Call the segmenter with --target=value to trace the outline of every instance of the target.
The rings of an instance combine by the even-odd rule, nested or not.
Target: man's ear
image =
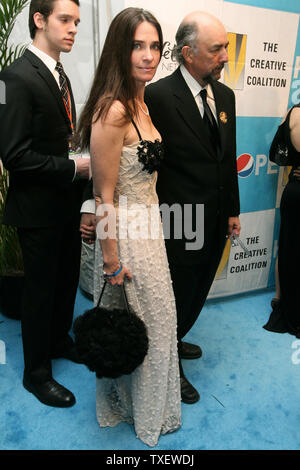
[[[182,54],[184,59],[187,63],[191,63],[193,59],[194,55],[194,53],[193,49],[189,46],[183,46],[182,50]]]
[[[36,26],[38,30],[42,30],[44,27],[46,23],[44,17],[45,16],[40,13],[41,12],[37,12],[33,15],[33,19]]]

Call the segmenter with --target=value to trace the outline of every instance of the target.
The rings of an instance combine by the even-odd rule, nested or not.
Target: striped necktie
[[[67,109],[68,115],[71,122],[71,120],[70,97],[67,82],[66,75],[63,68],[62,64],[59,62],[57,62],[55,69],[59,74],[59,81],[62,95],[65,105]]]

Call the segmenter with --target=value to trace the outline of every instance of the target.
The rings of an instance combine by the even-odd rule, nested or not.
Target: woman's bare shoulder
[[[290,117],[290,123],[291,127],[296,125],[299,126],[300,126],[300,107],[297,106],[292,109]]]
[[[105,123],[107,124],[124,125],[126,122],[126,110],[124,105],[118,100],[114,100],[111,105],[105,117]]]

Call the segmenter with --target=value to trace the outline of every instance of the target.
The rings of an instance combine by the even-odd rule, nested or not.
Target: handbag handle
[[[130,309],[129,305],[125,288],[125,283],[123,283],[121,287],[122,288],[122,292],[125,305],[128,313],[130,313]],[[104,284],[102,290],[100,294],[99,299],[97,303],[96,307],[99,307],[101,302],[102,297],[104,292],[105,287],[106,287],[107,282],[105,279]]]

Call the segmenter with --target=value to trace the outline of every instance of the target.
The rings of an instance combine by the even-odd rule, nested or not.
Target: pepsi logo
[[[253,157],[249,154],[241,154],[237,159],[237,167],[238,175],[243,178],[247,177],[252,173],[254,166],[254,161]]]

